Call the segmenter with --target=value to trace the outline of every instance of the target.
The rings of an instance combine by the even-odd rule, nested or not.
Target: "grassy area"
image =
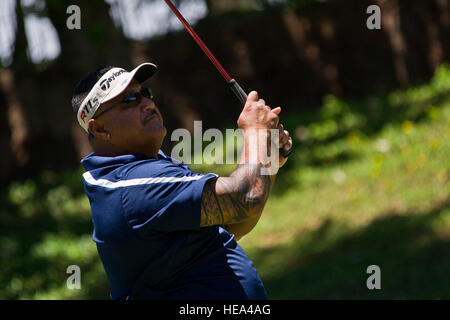
[[[373,137],[361,139],[356,143],[350,139],[345,141],[346,147],[355,154],[355,160],[318,167],[310,166],[292,168],[285,174],[286,178],[294,180],[296,184],[281,194],[275,194],[268,203],[263,218],[255,231],[242,240],[242,245],[254,260],[272,298],[449,298],[450,286],[447,273],[450,268],[450,185],[449,181],[450,165],[450,104],[442,105],[440,119],[401,126],[388,126]],[[366,268],[372,264],[380,266],[382,274],[382,290],[372,291],[366,289]]]
[[[293,120],[297,125],[296,135],[301,142],[297,142],[296,152],[280,175],[260,222],[251,234],[243,238],[240,244],[254,261],[272,299],[350,298],[421,299],[450,298],[450,282],[447,274],[450,267],[450,77],[448,68],[440,68],[430,84],[359,101],[344,102],[328,96],[319,113],[293,116],[286,127],[293,128]],[[366,288],[367,268],[371,265],[378,265],[381,269],[382,289],[373,291]]]
[[[450,299],[450,283],[447,278],[450,264],[450,67],[441,67],[429,84],[355,101],[341,101],[331,96],[325,98],[323,107],[317,113],[284,115],[283,121],[295,139],[296,151],[281,171],[262,218],[252,233],[242,239],[240,243],[255,264],[271,299],[355,298],[384,299]],[[92,228],[88,203],[81,184],[81,170],[60,174],[46,172],[36,179],[10,185],[0,196],[0,256],[2,263],[0,274],[0,299],[108,299],[108,284],[91,237]],[[67,267],[73,264],[80,266],[82,273],[82,290],[66,289]],[[381,269],[381,290],[368,290],[366,286],[366,268],[377,264]],[[195,170],[228,174],[234,167],[192,166]]]

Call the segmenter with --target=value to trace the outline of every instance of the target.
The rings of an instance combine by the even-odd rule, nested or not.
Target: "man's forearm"
[[[246,197],[251,200],[252,208],[257,211],[257,215],[261,213],[270,193],[273,183],[275,179],[275,175],[270,174],[270,163],[265,163],[270,159],[271,145],[271,134],[270,130],[260,129],[262,130],[256,130],[244,131],[244,143],[239,166],[230,176],[241,181],[245,181],[245,186],[247,186]]]
[[[287,133],[278,122],[278,115],[282,108],[271,109],[263,99],[259,99],[257,91],[251,91],[237,122],[244,135],[244,144],[239,165],[235,171],[228,177],[221,177],[206,183],[202,196],[202,204],[200,224],[201,227],[216,225],[224,225],[230,232],[235,233],[237,239],[251,231],[258,222],[267,200],[279,168],[286,162],[285,158],[279,158],[278,147],[273,150],[271,135],[273,129],[276,129],[277,137],[273,137],[277,143],[285,149],[292,145]],[[271,155],[272,150],[277,154]],[[281,136],[277,135],[281,132]]]
[[[243,230],[252,230],[250,226],[255,224],[254,217],[258,217],[261,214],[270,192],[275,176],[269,175],[267,169],[263,164],[264,154],[267,150],[267,138],[260,142],[258,147],[255,141],[253,147],[251,143],[253,139],[248,134],[244,134],[244,145],[241,160],[238,166],[229,177],[221,177],[206,184],[203,192],[201,216],[200,226],[221,225],[231,225],[245,222],[252,218],[253,222],[248,222]],[[234,226],[233,229],[237,230],[238,226]]]
[[[242,181],[248,181],[244,184],[249,187],[246,194],[251,201],[252,205],[251,207],[253,211],[251,216],[247,220],[237,223],[225,225],[225,229],[231,233],[235,234],[237,240],[251,231],[256,225],[260,218],[276,177],[275,174],[269,175],[264,160],[270,156],[270,134],[256,143],[254,141],[257,137],[244,133],[244,146],[239,167],[229,176]]]

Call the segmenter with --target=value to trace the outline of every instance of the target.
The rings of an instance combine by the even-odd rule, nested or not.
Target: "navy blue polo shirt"
[[[157,160],[141,154],[112,157],[104,157],[91,154],[81,161],[86,170],[83,176],[84,187],[90,203],[94,229],[93,236],[111,287],[111,299],[266,299],[266,293],[262,283],[251,261],[234,239],[222,226],[200,227],[201,204],[204,185],[208,180],[218,177],[214,174],[200,174],[192,171],[185,165],[176,161],[159,151]]]

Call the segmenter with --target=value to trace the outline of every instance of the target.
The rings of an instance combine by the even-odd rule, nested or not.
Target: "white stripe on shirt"
[[[204,175],[189,176],[177,177],[165,177],[143,178],[139,178],[126,180],[122,180],[115,182],[110,181],[105,179],[94,179],[90,172],[88,171],[83,174],[84,181],[89,184],[106,188],[113,189],[132,186],[153,184],[160,183],[169,183],[184,182],[193,181],[201,179]]]

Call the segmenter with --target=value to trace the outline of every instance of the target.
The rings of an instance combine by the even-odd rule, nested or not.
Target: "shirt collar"
[[[87,156],[81,160],[81,163],[86,170],[86,171],[90,171],[96,169],[108,166],[121,164],[125,164],[137,161],[148,159],[146,155],[142,154],[134,154],[122,155],[113,157],[101,156],[94,154],[96,153],[92,153]],[[158,158],[169,159],[160,149],[158,152]]]

